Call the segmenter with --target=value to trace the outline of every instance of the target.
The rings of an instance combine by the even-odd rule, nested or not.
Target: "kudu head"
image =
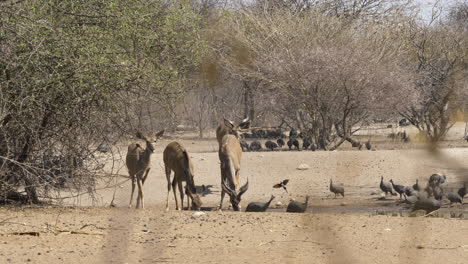
[[[222,188],[230,197],[230,201],[234,211],[240,211],[241,209],[240,203],[241,199],[241,197],[248,189],[249,185],[248,178],[246,184],[242,186],[239,190],[239,193],[237,193],[235,189],[231,189],[225,181],[222,182]]]
[[[159,138],[160,139],[162,137],[165,131],[166,130],[163,130],[159,132],[154,136],[150,137],[145,136],[140,132],[139,131],[136,133],[136,137],[140,139],[145,140],[146,144],[146,150],[151,151],[149,152],[154,153],[155,151],[155,144]]]
[[[201,193],[197,193],[195,187],[193,191],[187,184],[186,189],[186,193],[192,200],[192,208],[196,210],[200,210],[201,207],[203,203],[202,204],[201,197],[202,197],[205,190],[205,186],[203,184],[202,187]]]
[[[232,121],[225,118],[224,119],[224,124],[225,126],[228,130],[228,134],[230,134],[235,135],[238,139],[240,136],[239,130],[242,129],[248,129],[250,126],[250,122],[251,124],[249,117],[247,117],[244,119],[236,126]]]
[[[188,153],[185,151],[183,152],[184,158],[184,168],[185,168],[184,172],[186,179],[187,182],[186,187],[186,195],[187,195],[191,198],[192,202],[192,208],[196,210],[200,210],[202,204],[201,197],[205,191],[205,187],[203,184],[202,188],[201,193],[197,193],[196,187],[194,181],[193,167],[190,160]]]

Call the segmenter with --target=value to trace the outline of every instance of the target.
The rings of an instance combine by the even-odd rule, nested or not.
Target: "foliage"
[[[151,104],[159,103],[167,110],[172,102],[180,98],[184,92],[180,87],[188,73],[198,64],[203,45],[197,37],[201,20],[184,2],[150,1],[69,1],[43,0],[1,4],[0,33],[0,95],[1,99],[0,114],[0,154],[2,158],[1,189],[11,191],[24,183],[31,200],[37,203],[37,194],[34,187],[43,181],[38,171],[24,170],[21,164],[30,164],[35,168],[44,168],[43,156],[48,155],[85,160],[90,159],[98,144],[120,136],[130,129],[139,128],[142,124],[133,121],[142,107],[142,98]],[[76,164],[68,163],[69,169],[76,169]]]

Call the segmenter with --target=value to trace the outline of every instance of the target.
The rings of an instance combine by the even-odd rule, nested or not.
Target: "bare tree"
[[[428,140],[435,141],[442,140],[455,121],[452,117],[456,110],[464,110],[466,103],[463,101],[467,94],[466,79],[468,75],[466,58],[468,54],[466,47],[468,46],[468,38],[466,32],[462,32],[459,28],[448,27],[440,24],[436,25],[420,25],[414,23],[409,30],[408,37],[411,44],[409,58],[412,60],[408,62],[415,76],[415,83],[414,87],[415,91],[418,95],[418,102],[405,108],[400,113],[421,131],[426,136]]]

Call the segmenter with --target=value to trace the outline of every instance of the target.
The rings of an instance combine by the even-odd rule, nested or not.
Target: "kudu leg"
[[[145,173],[145,174],[142,179],[142,183],[144,186],[144,184],[146,180],[148,175],[151,168],[148,168]]]
[[[138,192],[137,203],[136,208],[140,208],[140,203],[142,210],[144,207],[144,203],[143,186],[142,181],[140,177],[137,177]]]
[[[190,202],[191,198],[188,192],[188,185],[187,183],[185,187],[184,191],[185,189],[185,193],[187,196],[187,210],[191,210]]]
[[[221,210],[222,208],[223,200],[225,195],[225,191],[223,190],[221,190],[221,197],[220,204],[218,209]]]
[[[181,210],[183,210],[184,194],[185,191],[182,184],[182,181],[178,181],[177,183],[178,185],[181,201]]]
[[[165,170],[167,181],[167,187],[168,191],[167,189],[166,206],[166,211],[170,210],[169,209],[169,195],[171,188],[171,182],[170,177],[171,171],[166,165]]]
[[[132,186],[131,195],[128,207],[131,208],[132,206],[133,197],[135,188],[135,176],[131,176],[131,182]]]
[[[172,187],[175,201],[176,205],[176,210],[180,210],[179,207],[178,200],[176,192],[177,186],[177,179],[176,177],[178,176],[174,176],[174,178],[172,182]]]

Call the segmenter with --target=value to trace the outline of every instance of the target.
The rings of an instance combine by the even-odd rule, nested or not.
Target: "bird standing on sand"
[[[329,188],[331,192],[335,194],[335,199],[337,196],[337,194],[341,194],[343,198],[344,196],[344,187],[334,184],[333,183],[331,178],[330,180],[330,184]]]
[[[393,189],[391,184],[387,182],[384,182],[383,180],[383,176],[381,176],[380,188],[384,193],[385,191],[385,195],[387,195],[390,191],[390,194],[395,195],[393,192]]]
[[[305,203],[303,203],[295,201],[291,201],[288,205],[287,210],[286,212],[299,213],[303,213],[306,211],[308,203],[309,197],[310,196],[306,196],[306,198]]]
[[[246,212],[265,212],[268,208],[273,199],[275,199],[275,196],[272,195],[269,201],[265,203],[257,202],[253,202],[249,203],[245,211]]]
[[[402,196],[405,191],[405,186],[401,185],[395,184],[392,179],[390,179],[390,183],[391,183],[393,188],[400,196],[400,200],[402,200]]]

